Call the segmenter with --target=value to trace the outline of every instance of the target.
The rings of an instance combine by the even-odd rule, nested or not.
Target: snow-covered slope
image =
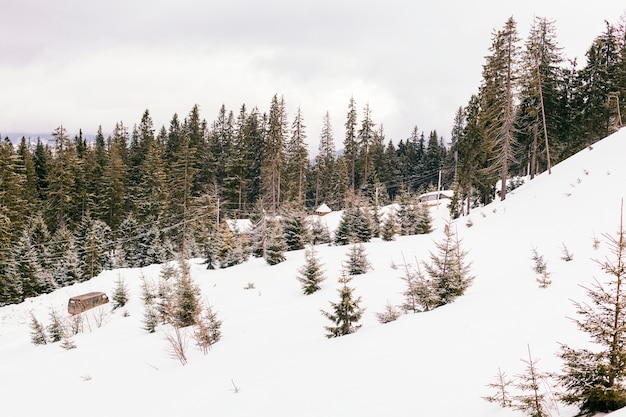
[[[588,343],[586,334],[579,332],[569,317],[576,316],[571,300],[584,300],[586,296],[581,286],[603,276],[593,259],[603,259],[608,250],[601,235],[618,231],[621,199],[626,195],[626,164],[621,160],[626,153],[626,129],[584,150],[511,193],[505,201],[492,204],[454,222],[476,279],[465,295],[453,303],[430,312],[406,315],[388,325],[378,323],[375,313],[383,311],[387,303],[402,303],[402,263],[425,259],[442,233],[445,211],[434,209],[436,231],[429,235],[400,237],[394,242],[374,241],[364,245],[374,270],[351,281],[366,310],[360,331],[337,339],[324,338],[324,326],[330,323],[319,312],[336,300],[340,267],[350,247],[317,246],[327,277],[322,290],[310,296],[302,295],[295,271],[304,263],[304,251],[287,252],[287,261],[272,267],[257,259],[229,269],[206,271],[200,260],[192,260],[192,276],[223,321],[223,338],[204,356],[189,339],[187,366],[170,357],[165,326],[152,335],[142,330],[143,306],[140,297],[140,275],[157,281],[160,267],[107,271],[92,280],[11,306],[0,308],[0,378],[1,408],[10,415],[59,415],[85,409],[93,416],[128,415],[163,416],[213,415],[218,416],[460,416],[473,417],[522,415],[487,402],[480,397],[492,393],[486,385],[494,382],[499,367],[510,376],[523,372],[529,346],[541,371],[559,371],[561,364],[556,355],[561,342],[577,347]],[[86,312],[85,332],[73,337],[78,348],[64,351],[58,343],[35,347],[30,341],[30,312],[46,324],[51,307],[64,313],[68,297],[92,290],[104,290],[110,295],[118,277],[123,277],[129,288],[131,300],[126,308],[110,313],[110,306],[102,307],[103,316]],[[530,258],[533,246],[547,261],[553,283],[546,289],[539,288]],[[574,256],[570,263],[560,260],[564,244]],[[560,416],[575,416],[576,408],[560,406]],[[595,237],[603,242],[597,250],[592,247]],[[243,289],[253,282],[255,289]]]

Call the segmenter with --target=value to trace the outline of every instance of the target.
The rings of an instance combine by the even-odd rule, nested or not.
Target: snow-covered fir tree
[[[63,338],[65,331],[61,316],[59,312],[52,308],[49,313],[50,323],[47,327],[47,331],[49,336],[49,341],[53,343],[61,341]]]
[[[299,208],[291,208],[285,210],[281,220],[282,228],[287,251],[291,251],[304,249],[306,243],[309,239],[305,219],[305,214],[303,210]]]
[[[413,266],[405,262],[404,267],[404,276],[401,278],[406,282],[406,287],[403,293],[404,301],[401,306],[404,311],[414,313],[432,310],[440,304],[440,300],[438,292],[433,285],[432,280],[428,279],[422,271],[418,262]]]
[[[44,272],[39,265],[36,252],[31,240],[30,232],[25,228],[22,232],[20,238],[13,247],[11,253],[14,265],[13,270],[15,277],[21,284],[20,299],[24,299],[48,292],[53,289],[53,283],[46,282]]]
[[[417,204],[415,208],[416,212],[416,219],[415,234],[427,234],[432,232],[432,217],[429,209],[427,205],[423,204]]]
[[[138,267],[142,265],[142,252],[139,237],[140,231],[139,224],[135,216],[131,213],[125,217],[120,226],[118,233],[117,258],[117,267]]]
[[[128,288],[123,277],[120,275],[118,275],[118,278],[115,283],[115,287],[112,295],[112,299],[113,309],[121,308],[121,307],[125,306],[128,301],[129,297]]]
[[[172,310],[172,320],[175,326],[180,327],[185,327],[193,325],[197,323],[199,315],[201,311],[200,296],[200,289],[193,281],[190,274],[190,266],[185,260],[179,263],[179,268],[174,286],[174,294]]]
[[[221,329],[222,321],[218,318],[217,314],[209,303],[205,302],[202,308],[202,312],[196,324],[194,331],[194,338],[198,346],[202,350],[205,355],[212,345],[220,340],[221,336]]]
[[[82,280],[82,273],[79,262],[77,251],[73,234],[66,228],[62,226],[54,235],[52,239],[52,252],[54,255],[53,270],[52,277],[57,286],[62,287],[67,286]]]
[[[381,236],[382,240],[387,242],[395,240],[395,236],[397,233],[397,220],[395,215],[393,212],[389,212],[382,224],[381,232]]]
[[[448,222],[444,228],[444,236],[442,240],[435,243],[437,249],[436,253],[430,252],[430,263],[423,262],[423,266],[427,275],[430,279],[432,288],[435,292],[438,299],[437,306],[442,306],[451,302],[458,297],[464,294],[465,290],[470,286],[474,278],[470,273],[470,264],[465,259],[467,252],[461,248],[461,244],[451,222]]]
[[[227,268],[244,262],[247,258],[247,256],[240,233],[237,230],[233,231],[227,221],[223,221],[220,227],[216,242],[215,243],[216,248],[215,256],[220,268]]]
[[[355,298],[353,293],[354,289],[348,286],[352,278],[351,276],[342,271],[339,281],[342,285],[338,290],[340,298],[339,302],[330,302],[332,308],[332,312],[321,311],[323,315],[334,324],[325,327],[327,338],[339,337],[353,333],[358,330],[361,326],[359,322],[365,309],[360,307],[361,297]]]
[[[269,232],[268,239],[265,251],[265,260],[270,265],[275,265],[282,262],[286,259],[284,253],[287,248],[284,238],[282,225],[277,221],[269,221],[268,228]]]
[[[365,251],[365,247],[360,243],[353,243],[348,253],[348,258],[344,265],[348,275],[358,275],[366,273],[369,269],[373,269],[368,259]]]
[[[325,280],[324,273],[322,269],[322,265],[319,260],[314,246],[312,245],[305,250],[305,263],[298,271],[298,275],[297,277],[302,286],[302,290],[305,295],[309,295],[321,289],[320,283]]]
[[[586,290],[590,301],[574,303],[580,316],[576,323],[581,330],[588,333],[595,345],[594,349],[584,348],[574,348],[563,344],[559,355],[564,363],[562,372],[559,376],[560,383],[564,390],[561,400],[568,404],[579,405],[581,413],[609,412],[626,406],[626,328],[623,324],[626,320],[626,294],[624,288],[626,284],[626,235],[621,218],[617,236],[605,235],[613,258],[597,262],[606,277],[603,283],[598,280]]]
[[[324,243],[331,243],[330,234],[327,226],[322,220],[321,216],[314,216],[310,222],[310,240],[313,245]]]
[[[32,310],[30,314],[31,318],[30,328],[31,330],[31,340],[33,344],[38,345],[47,344],[47,338],[44,327],[35,316]]]
[[[361,208],[354,204],[350,204],[343,212],[340,222],[336,231],[335,232],[335,239],[334,241],[336,245],[346,245],[352,242],[369,242],[372,236],[372,226],[370,216]]]

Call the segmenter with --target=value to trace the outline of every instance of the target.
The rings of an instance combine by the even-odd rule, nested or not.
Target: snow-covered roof
[[[325,203],[322,203],[315,211],[315,213],[329,213],[333,211],[328,207],[329,206]]]

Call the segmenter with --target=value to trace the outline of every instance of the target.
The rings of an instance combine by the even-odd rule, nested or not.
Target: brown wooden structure
[[[70,298],[68,302],[68,312],[73,315],[81,313],[85,311],[101,305],[105,304],[109,302],[107,295],[103,292],[90,292],[81,295],[75,296]]]

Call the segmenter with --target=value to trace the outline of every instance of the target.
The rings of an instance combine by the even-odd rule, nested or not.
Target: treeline
[[[359,126],[355,101],[350,99],[345,144],[351,144],[342,155],[337,155],[331,126],[327,114],[317,159],[310,162],[302,113],[298,110],[292,123],[288,123],[284,100],[276,95],[271,101],[268,113],[242,106],[237,115],[222,106],[216,120],[210,123],[201,118],[199,107],[195,105],[183,120],[175,114],[167,127],[155,128],[149,110],[144,111],[140,122],[130,129],[120,122],[106,138],[100,127],[93,141],[87,141],[81,133],[71,138],[62,126],[53,131],[50,145],[39,139],[33,144],[24,137],[16,147],[6,138],[0,145],[0,305],[12,303],[90,278],[104,269],[119,267],[139,267],[180,257],[203,257],[209,266],[226,267],[239,263],[250,255],[263,256],[270,262],[283,259],[281,251],[303,248],[290,242],[290,234],[304,234],[302,220],[305,213],[325,201],[335,210],[366,205],[381,206],[403,191],[403,207],[413,207],[408,190],[425,189],[436,181],[446,150],[436,132],[431,133],[428,144],[416,128],[411,139],[395,148],[391,143],[385,148],[382,128],[376,129],[368,105]],[[224,219],[251,218],[256,226],[263,225],[258,242],[244,244]],[[280,225],[265,218],[281,215]],[[378,236],[377,223],[371,227],[370,234]],[[385,157],[391,151],[393,159]]]
[[[359,111],[354,98],[349,100],[341,136],[336,135],[328,113],[324,114],[316,157],[310,160],[304,116],[300,108],[290,120],[283,97],[273,96],[266,112],[242,105],[237,112],[221,107],[213,123],[202,118],[197,105],[182,119],[175,113],[167,126],[155,127],[148,109],[131,129],[120,121],[106,138],[100,127],[93,141],[87,141],[80,132],[72,138],[61,125],[52,132],[53,144],[25,138],[15,147],[7,138],[0,143],[0,306],[92,277],[104,268],[144,265],[183,256],[212,258],[222,256],[221,265],[232,263],[215,245],[215,235],[230,233],[223,225],[224,218],[252,218],[259,222],[264,217],[309,210],[324,202],[334,210],[357,206],[379,207],[395,200],[410,207],[412,195],[441,185],[456,190],[451,210],[454,216],[495,198],[498,180],[500,197],[505,199],[509,177],[520,175],[535,175],[620,127],[626,91],[626,29],[606,23],[606,31],[596,38],[588,50],[586,66],[578,70],[575,62],[566,62],[557,45],[553,22],[537,17],[523,46],[512,17],[493,37],[490,53],[486,58],[481,85],[465,107],[458,108],[449,144],[433,130],[427,135],[414,127],[408,137],[397,142],[386,138],[382,123],[376,123],[368,103]]]
[[[507,178],[529,175],[531,179],[538,173],[550,170],[553,165],[610,134],[622,126],[626,91],[626,27],[624,22],[618,25],[606,24],[606,30],[597,37],[587,51],[585,66],[579,69],[575,60],[565,60],[556,40],[554,22],[537,16],[532,24],[528,38],[522,43],[513,18],[508,19],[502,29],[494,32],[490,49],[483,68],[483,79],[477,93],[471,96],[466,106],[458,109],[451,137],[451,153],[454,157],[454,174],[454,181],[457,200],[467,202],[466,211],[476,202],[487,203],[496,193],[504,200],[507,192]],[[494,190],[495,184],[499,181],[498,190]]]

